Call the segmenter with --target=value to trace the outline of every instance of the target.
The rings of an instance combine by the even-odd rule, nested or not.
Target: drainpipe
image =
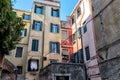
[[[42,39],[42,54],[41,59],[42,57],[41,61],[42,59],[42,63],[41,70],[43,68],[44,60],[44,42],[45,38],[44,40],[45,36],[45,16],[46,18],[45,7],[44,9],[44,22],[43,26]]]

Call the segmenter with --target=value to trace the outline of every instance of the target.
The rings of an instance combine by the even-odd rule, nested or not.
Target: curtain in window
[[[31,62],[30,66],[31,70],[37,70],[38,66],[37,65],[37,61],[31,61]]]

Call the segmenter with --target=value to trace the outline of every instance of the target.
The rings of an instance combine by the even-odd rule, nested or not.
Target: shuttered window
[[[51,29],[50,27],[51,30],[50,31],[54,33],[59,33],[59,26],[60,25],[51,23]]]
[[[37,40],[33,39],[32,42],[32,46],[31,51],[38,51],[39,40]]]
[[[58,42],[50,42],[50,53],[60,53],[60,43]]]
[[[42,29],[42,22],[38,21],[35,21],[34,19],[33,24],[32,30],[33,29],[34,30],[41,31]]]
[[[86,60],[90,60],[90,54],[89,47],[86,47],[85,50],[86,56]]]
[[[59,17],[59,9],[55,9],[51,8],[51,16],[55,17]]]
[[[37,14],[43,14],[44,12],[44,6],[39,6],[35,5],[35,10],[33,11]]]

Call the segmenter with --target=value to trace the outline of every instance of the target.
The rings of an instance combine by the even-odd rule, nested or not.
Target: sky
[[[61,9],[60,10],[61,20],[66,20],[66,16],[69,16],[74,8],[78,1],[79,0],[58,0],[60,1]],[[22,10],[31,11],[32,5],[32,4],[34,0],[15,0],[15,2],[13,2],[13,8]]]

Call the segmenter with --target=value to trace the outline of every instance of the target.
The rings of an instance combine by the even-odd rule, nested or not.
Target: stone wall
[[[96,47],[97,51],[99,64],[100,68],[101,75],[103,79],[101,80],[118,80],[120,79],[119,70],[120,62],[119,64],[120,58],[120,28],[120,8],[119,3],[120,5],[120,0],[91,0],[93,13],[94,30],[95,34]]]
[[[49,65],[42,70],[40,72],[40,77],[39,75],[40,79],[41,80],[56,80],[56,76],[69,76],[69,80],[85,80],[85,70],[84,65],[79,64],[67,63],[53,63]]]
[[[105,61],[101,63],[100,64],[101,75],[103,79],[102,80],[106,79],[109,80],[119,80],[120,78],[120,57],[116,57],[116,58],[109,60]]]

